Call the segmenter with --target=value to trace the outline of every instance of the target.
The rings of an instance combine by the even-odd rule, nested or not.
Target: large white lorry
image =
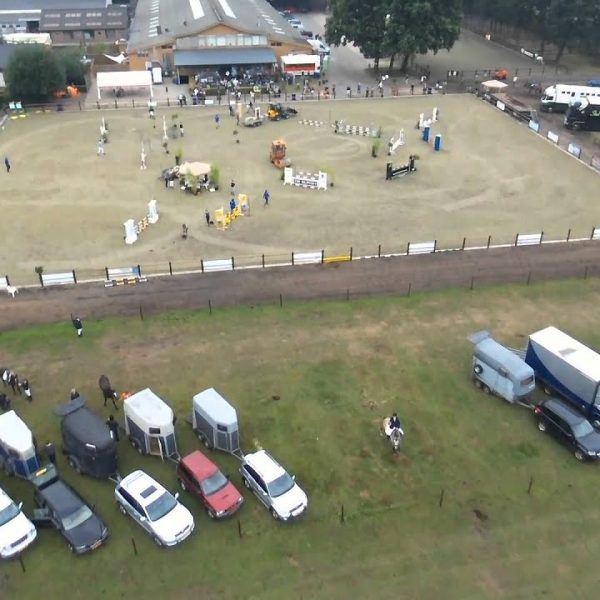
[[[548,112],[565,112],[570,105],[585,98],[589,100],[593,103],[600,101],[600,87],[587,85],[588,86],[564,84],[557,84],[546,88],[544,91],[540,101],[542,110]]]
[[[534,370],[536,379],[541,382],[547,394],[557,394],[581,410],[594,422],[600,423],[600,354],[581,343],[554,327],[548,327],[530,335],[525,358],[525,362]]]

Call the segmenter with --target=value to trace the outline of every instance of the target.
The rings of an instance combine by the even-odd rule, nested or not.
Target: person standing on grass
[[[27,379],[25,379],[21,382],[20,386],[25,396],[30,403],[33,399],[32,395],[32,391],[29,383]]]
[[[220,118],[219,114],[216,114],[214,118],[215,124],[217,129],[219,128],[220,124]]]
[[[207,208],[206,210],[205,208],[205,213],[204,213],[207,226],[209,227],[210,225],[210,213]]]
[[[4,160],[5,165],[7,174],[8,173],[10,173],[11,168],[11,164],[8,157],[6,156]]]
[[[73,327],[75,328],[78,337],[81,337],[83,333],[83,326],[82,321],[79,317],[75,317],[72,321]]]
[[[269,205],[270,198],[270,194],[266,188],[263,194],[264,205],[263,206],[265,207]]]
[[[56,451],[54,445],[51,441],[47,441],[45,445],[44,444],[44,449],[47,459],[51,464],[55,465],[56,463]]]
[[[180,137],[183,138],[184,136],[184,127],[182,122],[180,122],[179,125],[179,129]]]
[[[110,414],[106,424],[110,432],[111,437],[117,442],[121,441],[120,440],[119,435],[119,426],[117,422],[112,414]]]
[[[99,139],[97,145],[97,155],[100,156],[104,156],[105,154],[104,143],[102,139]]]

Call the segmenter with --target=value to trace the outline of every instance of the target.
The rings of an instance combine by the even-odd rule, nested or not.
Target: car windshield
[[[89,507],[83,504],[82,506],[72,513],[63,519],[63,526],[66,531],[71,530],[79,526],[93,516],[93,514]]]
[[[174,509],[177,505],[177,500],[168,492],[164,492],[160,497],[155,500],[146,507],[147,514],[150,521],[158,521]]]
[[[572,426],[574,434],[576,438],[581,438],[586,436],[593,432],[594,430],[591,424],[587,420],[583,420]]]
[[[295,483],[291,476],[286,472],[279,477],[268,484],[269,492],[271,496],[275,498],[284,494],[294,487]]]
[[[218,471],[200,483],[202,491],[205,496],[209,496],[217,492],[226,486],[228,482],[227,478],[219,471]]]
[[[12,501],[9,505],[0,511],[0,526],[4,525],[13,519],[19,514],[20,510]]]

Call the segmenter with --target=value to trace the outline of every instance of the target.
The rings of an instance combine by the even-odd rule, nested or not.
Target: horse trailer
[[[173,411],[164,401],[148,388],[126,398],[123,403],[126,433],[131,444],[140,454],[146,454],[155,455],[174,460],[179,460],[177,449],[174,426],[175,418]]]
[[[239,446],[239,430],[236,409],[213,388],[209,388],[197,394],[193,398],[192,425],[194,431],[207,448],[213,448],[241,456],[243,456]]]
[[[40,468],[35,439],[31,431],[15,412],[12,410],[0,415],[0,464],[7,475],[14,475],[28,480]]]
[[[104,421],[85,406],[85,400],[79,396],[54,411],[56,415],[62,417],[61,423],[62,451],[68,462],[76,472],[100,479],[109,479],[117,477],[118,462],[117,457],[117,445]]]

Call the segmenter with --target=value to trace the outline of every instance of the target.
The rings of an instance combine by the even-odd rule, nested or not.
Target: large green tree
[[[328,43],[335,45],[353,43],[366,57],[373,58],[377,69],[381,57],[390,57],[390,71],[393,67],[396,56],[401,55],[403,59],[402,68],[405,69],[410,56],[416,53],[436,52],[443,48],[450,49],[458,37],[462,15],[462,0],[368,0],[331,0],[331,13],[326,22],[325,36]]]
[[[47,99],[57,90],[65,87],[65,73],[64,68],[56,54],[49,48],[40,44],[25,44],[19,46],[12,55],[7,66],[5,77],[10,94],[13,98],[32,101],[42,101]]]

